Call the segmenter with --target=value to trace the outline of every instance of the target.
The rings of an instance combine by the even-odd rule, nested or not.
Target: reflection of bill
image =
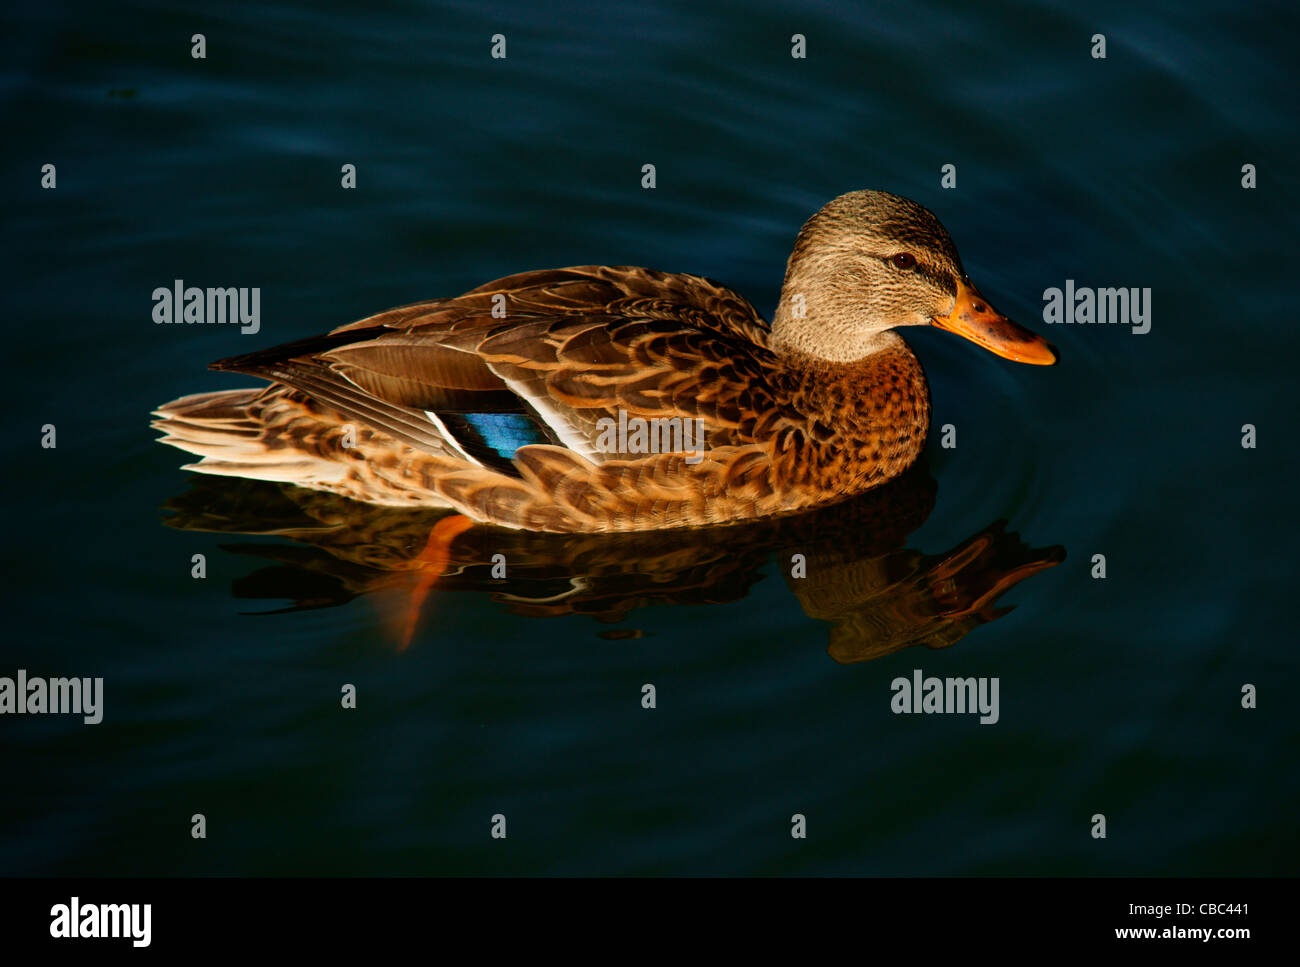
[[[629,417],[626,411],[619,410],[618,420],[608,417],[600,418],[597,422],[599,434],[595,447],[602,453],[624,455],[637,455],[671,453],[687,453],[685,463],[696,464],[702,461],[706,440],[706,428],[703,420],[689,417],[655,418]]]

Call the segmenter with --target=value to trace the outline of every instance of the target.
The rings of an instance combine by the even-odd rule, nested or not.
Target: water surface
[[[941,4],[640,5],[232,3],[212,12],[158,3],[32,5],[6,11],[3,87],[7,374],[8,595],[0,674],[103,676],[107,699],[102,725],[52,715],[0,718],[9,781],[0,810],[0,871],[11,874],[572,873],[1296,873],[1295,636],[1291,633],[1294,439],[1289,367],[1300,347],[1291,311],[1296,197],[1291,8],[1199,3],[1153,15],[1124,4],[1023,3],[979,13]],[[520,573],[503,588],[483,569],[491,541],[467,544],[453,579],[430,595],[411,646],[396,647],[389,623],[420,521],[369,517],[265,487],[196,482],[147,427],[149,409],[177,395],[245,383],[205,364],[525,269],[587,263],[634,264],[712,276],[771,312],[798,225],[831,196],[860,187],[886,188],[929,205],[951,230],[970,274],[999,309],[1050,337],[1064,358],[1050,371],[1012,365],[940,332],[907,333],[932,380],[935,425],[956,427],[955,450],[932,438],[924,467],[887,513],[871,508],[807,531],[666,546],[514,541]],[[153,325],[151,292],[176,280],[262,288],[262,331]],[[1151,288],[1153,328],[1043,326],[1042,292],[1065,283]],[[927,675],[999,678],[1001,718],[892,714],[890,682],[919,668]],[[806,546],[829,580],[813,588],[788,579],[789,555]],[[975,547],[954,592],[928,579]],[[339,709],[342,684],[358,686],[358,709]],[[508,840],[488,837],[493,814],[508,816]],[[39,189],[42,164],[57,164],[57,189]],[[339,188],[342,164],[358,166],[357,190]],[[1259,708],[1240,708],[1243,683],[1259,687]],[[807,816],[808,839],[790,838],[791,814]],[[208,839],[190,839],[192,814],[207,816]],[[488,57],[493,33],[507,36],[507,59]],[[206,34],[207,59],[190,58],[191,34]],[[1089,836],[1093,814],[1107,815],[1107,840]],[[808,58],[790,57],[791,34],[806,35]],[[1259,188],[1240,187],[1244,163],[1257,165]],[[39,447],[42,425],[57,426],[57,449]],[[939,187],[943,164],[957,165],[957,188]],[[190,578],[192,555],[206,555],[207,579]],[[644,163],[657,165],[657,188],[640,188]],[[1107,36],[1106,60],[1088,54],[1096,32]],[[643,684],[657,686],[657,709],[641,708]]]

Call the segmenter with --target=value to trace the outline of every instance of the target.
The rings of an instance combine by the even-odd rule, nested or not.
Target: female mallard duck
[[[922,451],[929,423],[929,392],[921,365],[894,329],[929,324],[956,333],[1007,359],[1047,366],[1057,361],[1052,346],[994,311],[967,278],[949,234],[930,211],[907,199],[879,191],[858,191],[835,198],[809,219],[797,237],[773,323],[770,327],[743,297],[705,278],[632,267],[586,266],[516,274],[452,298],[399,307],[315,337],[213,363],[213,367],[271,379],[270,387],[197,394],[173,401],[156,411],[163,441],[204,457],[187,469],[297,484],[380,505],[449,507],[474,521],[554,532],[617,532],[724,524],[794,513],[859,494],[903,472]]]

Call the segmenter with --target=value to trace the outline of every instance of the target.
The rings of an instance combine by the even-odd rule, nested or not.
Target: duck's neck
[[[771,346],[783,355],[798,354],[838,363],[852,363],[879,352],[898,348],[904,344],[893,330],[875,329],[865,323],[865,307],[858,301],[859,295],[843,290],[831,280],[811,275],[808,267],[802,264],[797,269],[792,255],[771,327]]]
[[[894,330],[872,331],[847,329],[834,340],[826,339],[826,330],[818,332],[815,326],[781,325],[779,309],[773,323],[770,344],[782,356],[810,358],[820,361],[848,365],[862,362],[879,353],[900,350],[911,353],[905,342]]]
[[[840,313],[820,311],[812,301],[816,296],[794,291],[787,284],[773,318],[770,342],[773,348],[782,355],[800,355],[840,363],[851,363],[883,350],[894,348],[902,342],[893,331],[873,331],[862,326],[861,321]]]

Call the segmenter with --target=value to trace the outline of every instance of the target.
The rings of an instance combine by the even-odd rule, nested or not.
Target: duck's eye
[[[910,270],[915,268],[917,264],[917,259],[910,253],[906,252],[902,252],[892,256],[891,260],[894,266],[902,270]]]

